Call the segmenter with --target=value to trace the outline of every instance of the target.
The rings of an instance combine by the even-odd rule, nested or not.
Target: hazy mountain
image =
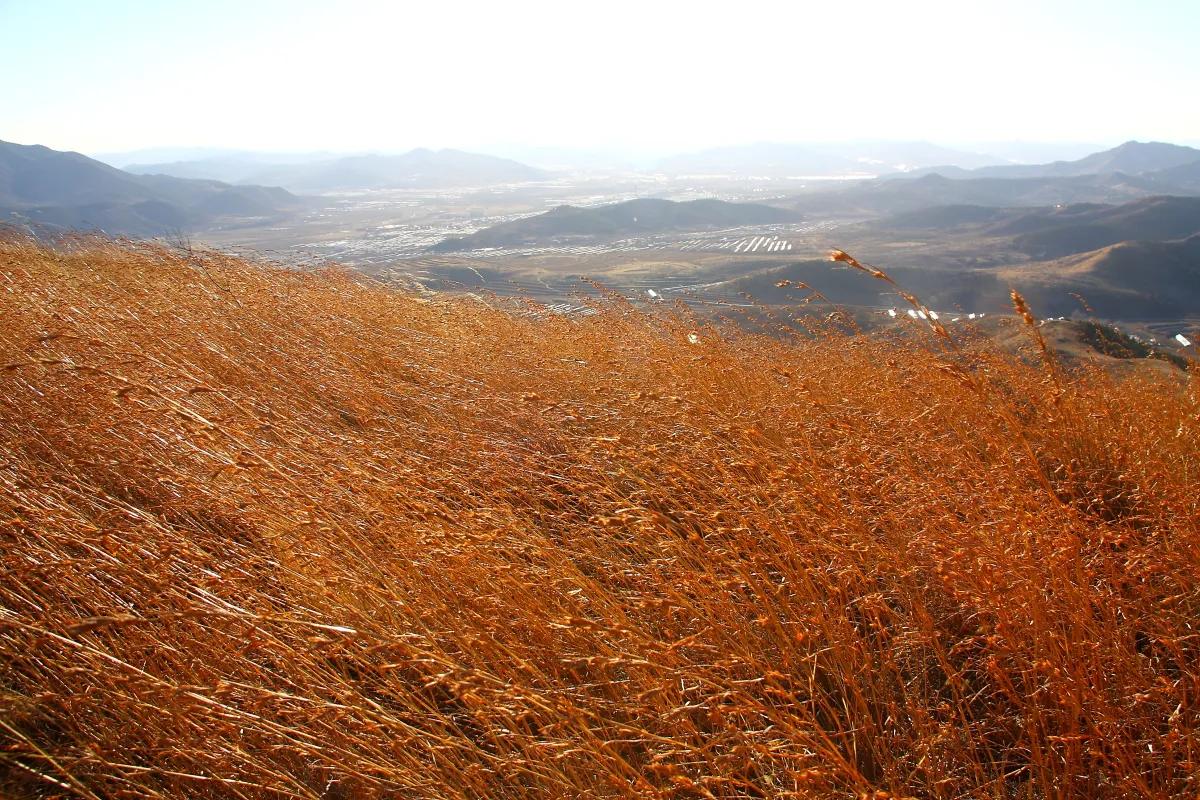
[[[1158,142],[1145,143],[1130,141],[1112,149],[1099,152],[1074,161],[1060,161],[1038,165],[1012,165],[985,167],[971,171],[973,177],[1061,177],[1118,173],[1134,175],[1168,169],[1200,161],[1200,150],[1183,146]]]
[[[92,158],[126,171],[135,172],[147,171],[154,167],[193,162],[272,165],[310,163],[314,161],[329,160],[349,154],[325,151],[280,152],[224,148],[186,147],[157,147],[129,151],[92,154]]]
[[[91,153],[91,158],[120,169],[124,169],[131,165],[141,163],[159,163],[219,158],[237,154],[244,151],[225,148],[201,147],[152,147],[127,151]]]
[[[973,168],[996,164],[999,160],[993,155],[956,149],[922,141],[898,142],[882,141],[824,145],[823,147],[838,152],[844,152],[860,163],[874,168],[878,172],[898,170],[905,171],[932,164],[947,164],[965,168]]]
[[[993,166],[970,170],[951,166],[930,167],[799,198],[795,206],[803,210],[824,209],[843,213],[904,214],[922,209],[966,205],[993,206],[1044,206],[1085,203],[1120,203],[1155,195],[1200,195],[1200,150],[1175,144],[1130,142],[1074,161],[1035,165]],[[898,220],[901,227],[914,223]]]
[[[252,153],[159,164],[137,164],[130,167],[130,171],[144,174],[157,173],[190,178],[206,177],[241,183],[279,185],[298,192],[347,191],[398,188],[447,188],[538,180],[548,176],[545,172],[512,160],[448,149],[440,150],[417,149],[401,155],[356,155],[289,162],[279,160],[283,155],[268,157]]]
[[[1098,174],[1120,172],[1128,174],[1140,174],[1179,167],[1200,162],[1200,150],[1170,143],[1130,141],[1110,150],[1103,151],[1073,162],[1062,162],[1074,170],[1069,174]]]
[[[1048,206],[1077,203],[1119,203],[1163,193],[1163,184],[1147,178],[1116,173],[1112,174],[1046,178],[991,178],[953,179],[935,174],[907,180],[878,180],[861,182],[796,197],[787,204],[803,212],[874,215],[892,215],[943,206],[969,205],[1003,207],[1026,206]]]
[[[479,185],[536,180],[545,177],[545,173],[511,160],[447,149],[441,150],[418,149],[398,156],[370,155],[352,156],[306,165],[282,166],[259,173],[256,178],[270,178],[287,187],[315,191],[398,188],[432,188]]]
[[[0,142],[0,219],[69,228],[102,229],[111,233],[146,235],[198,228],[226,218],[274,216],[300,206],[301,200],[280,188],[257,186],[235,186],[215,181],[188,180],[165,176],[141,176],[128,173],[77,153],[57,151],[38,145],[22,145]]]
[[[467,250],[494,247],[515,247],[544,244],[574,237],[610,237],[670,231],[716,229],[755,224],[778,224],[798,221],[800,217],[795,212],[761,204],[733,203],[711,199],[682,202],[648,198],[595,207],[583,208],[565,205],[539,215],[499,224],[464,237],[449,238],[431,249],[442,251]]]
[[[1130,141],[1111,149],[1097,152],[1073,161],[1058,161],[1042,164],[1015,164],[988,166],[972,169],[965,169],[951,162],[933,167],[925,167],[897,177],[915,177],[930,174],[939,174],[945,177],[964,179],[979,178],[1047,178],[1113,174],[1140,175],[1160,173],[1200,162],[1200,149],[1167,143]]]
[[[253,177],[273,168],[288,165],[309,164],[332,160],[335,156],[327,152],[305,153],[277,153],[246,151],[216,151],[199,157],[164,161],[137,161],[119,165],[123,170],[136,174],[160,174],[183,178],[218,180],[229,183],[256,183]]]
[[[822,143],[802,144],[764,143],[716,148],[664,159],[657,165],[661,171],[676,174],[709,174],[780,177],[845,175],[850,174],[877,174],[908,170],[931,165],[954,164],[966,167],[977,167],[998,162],[996,158],[978,154],[959,151],[926,142],[853,142],[833,144]]]
[[[1039,164],[1057,161],[1073,161],[1106,149],[1105,145],[1097,143],[1075,142],[1001,141],[984,141],[980,142],[957,142],[950,145],[956,149],[986,154],[993,157],[999,162],[1018,164]]]
[[[613,150],[544,146],[530,146],[515,144],[502,144],[486,148],[488,153],[520,162],[541,169],[553,171],[608,172],[630,172],[652,168],[658,157],[631,150]]]

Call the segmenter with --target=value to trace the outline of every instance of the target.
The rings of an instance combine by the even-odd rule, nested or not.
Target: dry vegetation
[[[595,317],[568,320],[466,299],[419,299],[338,271],[302,274],[214,255],[87,241],[50,250],[11,240],[0,245],[0,788],[11,796],[316,798],[803,797],[1194,797],[1200,789],[1200,528],[1200,401],[1196,378],[1068,373],[1041,364],[929,336],[900,342],[847,335],[771,338],[698,325],[682,313],[649,315],[614,299]]]

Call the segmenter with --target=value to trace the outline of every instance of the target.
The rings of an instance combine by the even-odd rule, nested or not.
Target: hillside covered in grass
[[[767,797],[1073,798],[1194,797],[1200,788],[1200,491],[1200,388],[1193,374],[1070,372],[1042,361],[1035,340],[1026,359],[914,327],[912,336],[871,338],[833,331],[762,337],[608,299],[592,317],[557,317],[530,306],[396,292],[344,271],[298,272],[218,255],[84,240],[45,248],[13,239],[0,245],[0,796],[28,797],[360,798]]]

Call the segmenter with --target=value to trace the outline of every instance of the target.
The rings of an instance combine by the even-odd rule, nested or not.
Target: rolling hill
[[[795,290],[796,283],[811,286],[831,302],[839,305],[872,307],[903,306],[903,302],[892,287],[878,281],[866,280],[861,272],[831,265],[828,259],[807,259],[761,270],[707,287],[707,295],[729,300],[742,296],[748,296],[767,304],[794,304],[809,294],[808,290]],[[971,272],[914,268],[892,268],[887,271],[906,290],[914,293],[933,309],[961,308],[970,311],[1004,312],[1010,310],[1006,286],[992,272],[982,271]]]
[[[888,216],[871,224],[878,229],[893,230],[964,231],[986,237],[1011,237],[1014,248],[1037,259],[1051,259],[1092,250],[1129,240],[1171,240],[1185,238],[1200,232],[1200,197],[1154,196],[1119,205],[1088,203],[1032,208],[1008,208],[973,205],[937,206]]]
[[[512,160],[449,149],[431,150],[422,148],[400,155],[358,155],[335,158],[309,159],[295,163],[275,163],[246,154],[227,157],[159,164],[132,165],[129,170],[143,174],[158,173],[188,177],[221,177],[239,182],[278,185],[299,192],[347,191],[404,188],[445,188],[531,181],[545,178],[548,173]]]
[[[934,309],[1008,313],[1011,309],[1009,289],[1019,289],[1039,316],[1072,316],[1086,311],[1076,295],[1082,296],[1095,315],[1107,320],[1173,320],[1195,317],[1200,306],[1200,233],[1184,239],[1168,241],[1124,241],[1059,258],[1037,260],[991,269],[936,269],[912,266],[888,268],[888,274]],[[827,260],[809,259],[760,270],[710,285],[706,292],[729,300],[743,293],[768,304],[791,304],[806,293],[793,289],[798,282],[809,285],[836,304],[873,307],[905,306],[893,287],[876,281],[864,281],[859,271],[831,266]]]
[[[1080,304],[1070,293],[1080,294],[1099,317],[1111,319],[1171,319],[1195,315],[1200,307],[1200,234],[1176,241],[1127,241],[1058,259],[1017,266],[1001,271],[997,277],[1019,287],[1042,313],[1048,316],[1079,312]]]
[[[1173,193],[1200,194],[1200,160],[1178,166],[1147,173],[1140,176],[1143,180],[1149,181],[1162,187],[1162,193]]]
[[[662,199],[644,198],[603,206],[583,208],[565,205],[535,216],[498,224],[467,236],[448,239],[431,248],[438,251],[449,251],[537,245],[570,238],[593,237],[610,237],[670,231],[716,229],[756,224],[778,224],[799,221],[797,212],[759,204],[733,203],[712,199],[677,202]]]
[[[152,235],[199,228],[232,218],[267,217],[285,214],[303,205],[301,199],[281,188],[252,185],[238,186],[210,180],[190,180],[161,175],[134,175],[77,153],[57,151],[38,145],[21,145],[0,141],[0,219],[7,222],[75,229],[100,229],[110,233]]]
[[[1012,219],[1015,214],[1029,213],[1027,209],[1015,210],[1007,207],[987,206],[971,204],[953,204],[927,207],[895,214],[880,219],[872,223],[875,228],[895,231],[916,230],[929,230],[942,231],[969,226],[987,225]]]
[[[1166,196],[1149,198],[1117,206],[1084,205],[1045,209],[1025,214],[991,229],[994,234],[1014,234],[1017,248],[1039,259],[1055,258],[1088,251],[1129,240],[1168,240],[1184,238],[1200,232],[1200,198]]]

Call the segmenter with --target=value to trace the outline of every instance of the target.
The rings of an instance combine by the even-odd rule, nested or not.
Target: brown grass
[[[414,297],[335,271],[304,274],[219,256],[90,241],[51,250],[14,240],[0,246],[0,793],[18,796],[311,798],[806,797],[1039,798],[1194,797],[1200,789],[1200,590],[1200,402],[1195,381],[1056,371],[982,348],[840,335],[778,339],[700,325],[683,314],[650,315],[614,299],[596,317],[569,319],[462,299]]]

